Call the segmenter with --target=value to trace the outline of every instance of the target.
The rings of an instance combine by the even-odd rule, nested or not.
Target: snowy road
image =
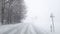
[[[46,33],[42,32],[33,25],[32,24],[20,23],[18,24],[6,25],[0,26],[0,34],[44,34]]]

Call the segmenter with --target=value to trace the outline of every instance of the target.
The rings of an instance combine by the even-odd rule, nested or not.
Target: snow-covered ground
[[[33,24],[27,23],[18,23],[20,24],[16,24],[6,25],[0,26],[0,34],[47,34],[49,32],[44,31],[44,30],[34,26]]]
[[[41,26],[43,25],[42,23],[17,23],[19,24],[15,24],[5,25],[0,25],[0,34],[60,34],[60,26],[59,28],[60,24],[58,23],[56,23],[55,26],[55,32],[51,33],[50,30],[49,31],[45,24],[44,25],[45,26]],[[58,28],[58,29],[57,30],[57,28]]]

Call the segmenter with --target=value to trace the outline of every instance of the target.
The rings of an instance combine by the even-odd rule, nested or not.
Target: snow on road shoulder
[[[19,24],[14,24],[2,26],[0,28],[0,34],[45,34],[45,31],[42,31],[43,29],[42,30],[34,25],[30,23],[17,23]]]
[[[8,25],[1,25],[0,28],[0,34],[1,34],[13,28],[18,26],[18,24],[12,24]]]

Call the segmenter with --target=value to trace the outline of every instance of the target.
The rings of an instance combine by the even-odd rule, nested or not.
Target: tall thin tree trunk
[[[14,0],[9,0],[9,7],[8,12],[8,16],[7,21],[9,25],[11,22],[12,10],[11,5],[13,1]]]
[[[2,4],[1,15],[1,22],[3,25],[4,21],[4,14],[5,4],[5,0],[2,0]]]

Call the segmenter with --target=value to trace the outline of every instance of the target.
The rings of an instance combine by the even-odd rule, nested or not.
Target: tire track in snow
[[[31,24],[28,24],[28,25],[25,30],[24,34],[36,34],[36,33],[33,28]]]
[[[30,34],[37,34],[33,27],[32,28],[32,24],[30,24],[30,29],[31,27],[30,32]]]
[[[34,30],[35,30],[36,34],[43,34],[39,29],[38,31],[38,27],[37,29],[33,24],[32,26]]]
[[[28,26],[28,24],[24,24],[23,27],[19,28],[15,34],[26,34],[23,32],[25,32]]]
[[[27,34],[28,33],[29,23],[28,26],[26,28],[24,33]]]

